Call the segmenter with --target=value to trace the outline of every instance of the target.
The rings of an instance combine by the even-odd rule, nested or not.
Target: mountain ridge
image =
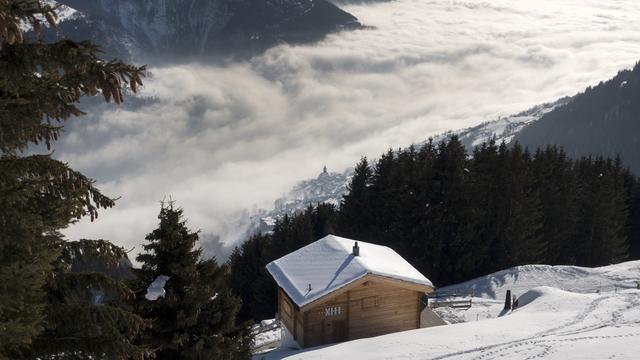
[[[594,155],[614,158],[620,154],[626,165],[636,174],[640,174],[640,114],[640,62],[633,69],[620,71],[616,76],[595,86],[589,87],[583,92],[573,97],[572,101],[555,111],[547,113],[537,121],[524,128],[515,136],[515,140],[526,146],[535,147],[553,144],[563,147],[568,156],[575,157]]]
[[[161,61],[190,60],[201,57],[230,56],[242,57],[253,55],[280,43],[306,43],[320,40],[329,33],[346,29],[361,28],[360,24],[355,17],[326,0],[277,0],[263,1],[241,0],[76,0],[60,0],[56,2],[78,12],[75,16],[68,16],[61,19],[56,30],[50,30],[45,34],[49,40],[60,38],[62,33],[73,40],[90,39],[103,45],[108,56],[139,60],[154,63]]]

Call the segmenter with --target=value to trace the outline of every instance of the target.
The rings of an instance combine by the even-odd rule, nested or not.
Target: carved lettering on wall
[[[324,310],[324,316],[327,317],[338,316],[342,314],[342,307],[340,306],[332,306],[330,307],[326,307]]]

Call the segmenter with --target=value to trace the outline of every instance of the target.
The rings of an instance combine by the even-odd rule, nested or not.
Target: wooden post
[[[512,299],[511,294],[511,290],[507,290],[505,301],[504,310],[510,310],[512,309],[512,305],[511,301]]]

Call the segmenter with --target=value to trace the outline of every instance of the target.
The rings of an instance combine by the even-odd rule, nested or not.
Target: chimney
[[[358,244],[356,240],[354,247],[353,245],[353,254],[354,258],[355,256],[359,256],[359,249],[360,251]]]

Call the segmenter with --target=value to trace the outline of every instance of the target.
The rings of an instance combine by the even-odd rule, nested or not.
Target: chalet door
[[[346,320],[330,320],[326,319],[328,320],[324,320],[324,339],[323,343],[326,344],[334,343],[343,342],[348,340],[348,328]]]
[[[321,312],[323,319],[322,323],[323,325],[322,343],[325,344],[348,341],[347,303],[334,303],[326,306]]]
[[[347,321],[345,320],[338,320],[332,322],[333,334],[332,342],[335,343],[346,341],[348,340],[348,334]]]

